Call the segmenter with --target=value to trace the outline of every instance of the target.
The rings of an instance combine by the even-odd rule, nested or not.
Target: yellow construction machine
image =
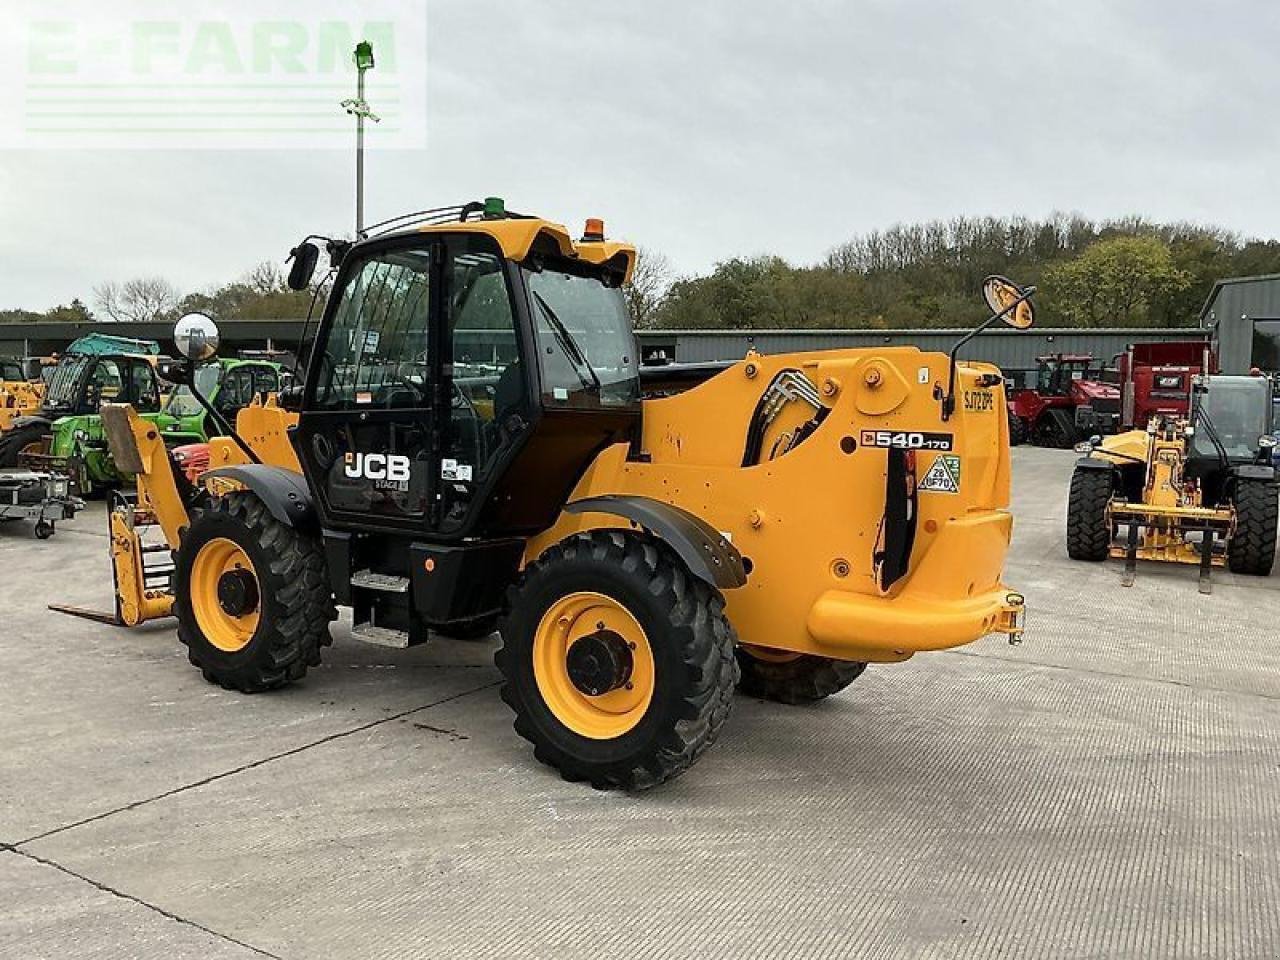
[[[1200,592],[1211,593],[1211,568],[1225,566],[1235,573],[1266,576],[1274,563],[1280,497],[1271,454],[1277,443],[1271,432],[1272,400],[1270,382],[1262,377],[1215,376],[1194,377],[1189,416],[1154,416],[1145,430],[1089,440],[1076,448],[1088,455],[1077,462],[1071,482],[1067,518],[1067,550],[1076,560],[1101,561],[1109,556],[1124,559],[1123,585],[1132,586],[1138,559],[1200,565]]]
[[[44,383],[39,381],[30,382],[24,374],[22,362],[17,360],[0,359],[0,432],[9,430],[15,418],[27,415],[39,409],[44,393]]]
[[[297,392],[241,412],[234,431],[212,441],[210,469],[195,487],[176,469],[154,428],[126,406],[104,408],[103,419],[118,462],[138,476],[138,500],[113,528],[113,551],[125,622],[173,612],[191,660],[212,683],[248,693],[298,681],[320,658],[338,605],[351,608],[355,638],[392,647],[501,633],[502,696],[541,761],[602,788],[640,789],[680,774],[716,739],[736,690],[789,703],[814,701],[845,688],[872,662],[892,662],[996,634],[1020,638],[1025,604],[1000,578],[1012,527],[1006,406],[999,369],[957,359],[962,343],[993,323],[1032,324],[1031,292],[994,276],[983,288],[992,315],[948,356],[904,346],[748,357],[735,363],[641,368],[621,289],[634,267],[634,248],[605,238],[602,222],[591,221],[578,241],[556,222],[513,214],[494,199],[400,219],[365,232],[356,243],[326,240],[335,280]],[[139,529],[151,520],[173,556],[172,591],[146,592]],[[193,366],[214,358],[217,327],[198,314],[179,321],[174,340]],[[294,289],[310,284],[321,249],[310,237],[292,251]]]

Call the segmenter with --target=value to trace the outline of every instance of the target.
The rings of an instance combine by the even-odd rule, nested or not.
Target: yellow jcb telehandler
[[[1146,429],[1087,441],[1076,448],[1088,455],[1076,462],[1070,488],[1067,517],[1067,550],[1072,559],[1100,562],[1110,556],[1124,559],[1123,585],[1132,586],[1138,559],[1200,565],[1199,592],[1211,593],[1211,568],[1224,565],[1234,573],[1264,576],[1271,572],[1275,555],[1280,496],[1271,454],[1277,443],[1272,434],[1272,402],[1270,382],[1263,377],[1197,376],[1192,383],[1189,416],[1153,416]]]
[[[130,600],[143,617],[172,610],[190,659],[210,682],[247,693],[284,686],[319,662],[338,604],[352,609],[355,638],[395,647],[500,632],[503,697],[540,760],[598,787],[637,789],[681,774],[717,737],[736,690],[789,703],[817,700],[847,687],[870,662],[892,662],[996,634],[1020,638],[1025,604],[1000,578],[1012,527],[1007,422],[1001,372],[951,356],[898,347],[759,356],[728,364],[641,368],[621,289],[634,267],[635,249],[607,239],[598,220],[576,242],[559,223],[509,213],[493,200],[406,217],[327,248],[336,277],[297,392],[241,412],[235,430],[211,443],[211,467],[198,487],[185,487],[153,427],[125,406],[103,410],[113,451],[138,476],[138,517],[155,520],[173,552],[172,595]],[[1032,324],[1031,291],[992,277],[985,287],[991,323]],[[174,340],[193,365],[213,359],[218,337],[212,321],[194,314],[179,321]],[[321,251],[310,237],[294,250],[290,283],[301,290],[311,281]],[[143,580],[128,568],[117,583],[137,592]]]

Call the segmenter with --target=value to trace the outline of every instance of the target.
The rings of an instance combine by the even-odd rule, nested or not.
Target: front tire
[[[195,516],[178,549],[174,578],[178,638],[188,649],[189,661],[200,669],[208,682],[249,694],[280,687],[303,677],[309,666],[319,665],[321,648],[331,642],[328,625],[336,616],[320,543],[273,518],[263,502],[252,493],[238,492],[223,496],[207,510]]]
[[[502,697],[515,713],[514,730],[534,745],[536,759],[558,769],[566,780],[586,780],[599,789],[642,790],[681,775],[716,739],[731,710],[738,669],[734,654],[735,637],[718,590],[693,575],[670,547],[648,534],[597,529],[571,537],[545,551],[510,592],[508,610],[499,628],[504,642],[494,659],[504,678]]]
[[[1273,565],[1276,546],[1278,513],[1280,509],[1276,485],[1271,482],[1242,478],[1237,480],[1233,499],[1236,515],[1236,530],[1228,546],[1228,566],[1233,573],[1261,576],[1269,575]]]
[[[737,653],[741,674],[739,690],[745,695],[792,705],[811,703],[824,699],[846,688],[864,672],[867,666],[866,662],[844,661],[806,654],[789,654],[739,646]]]
[[[0,468],[11,468],[19,466],[22,452],[29,446],[40,441],[49,434],[49,429],[44,423],[35,423],[16,427],[0,436]]]
[[[1078,467],[1073,472],[1069,493],[1067,517],[1067,552],[1071,559],[1092,562],[1104,561],[1108,556],[1112,537],[1112,528],[1107,516],[1107,509],[1113,493],[1113,476],[1110,470],[1085,469]]]

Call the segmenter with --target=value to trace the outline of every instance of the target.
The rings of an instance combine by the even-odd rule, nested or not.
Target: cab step
[[[369,623],[354,624],[352,631],[353,637],[364,642],[380,646],[398,649],[406,649],[411,645],[409,632],[390,628],[377,626]]]
[[[408,594],[410,583],[409,578],[375,572],[366,569],[353,573],[350,578],[350,583],[352,587],[390,593]]]

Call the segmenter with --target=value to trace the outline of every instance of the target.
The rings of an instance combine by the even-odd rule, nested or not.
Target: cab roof
[[[595,265],[615,264],[624,272],[624,280],[630,280],[635,265],[636,251],[632,244],[606,239],[574,239],[565,225],[544,218],[511,213],[503,209],[496,215],[483,213],[487,204],[476,202],[457,207],[443,208],[396,218],[370,228],[366,236],[404,235],[411,233],[479,233],[493,238],[507,259],[522,262],[540,241],[552,243],[562,256]]]

